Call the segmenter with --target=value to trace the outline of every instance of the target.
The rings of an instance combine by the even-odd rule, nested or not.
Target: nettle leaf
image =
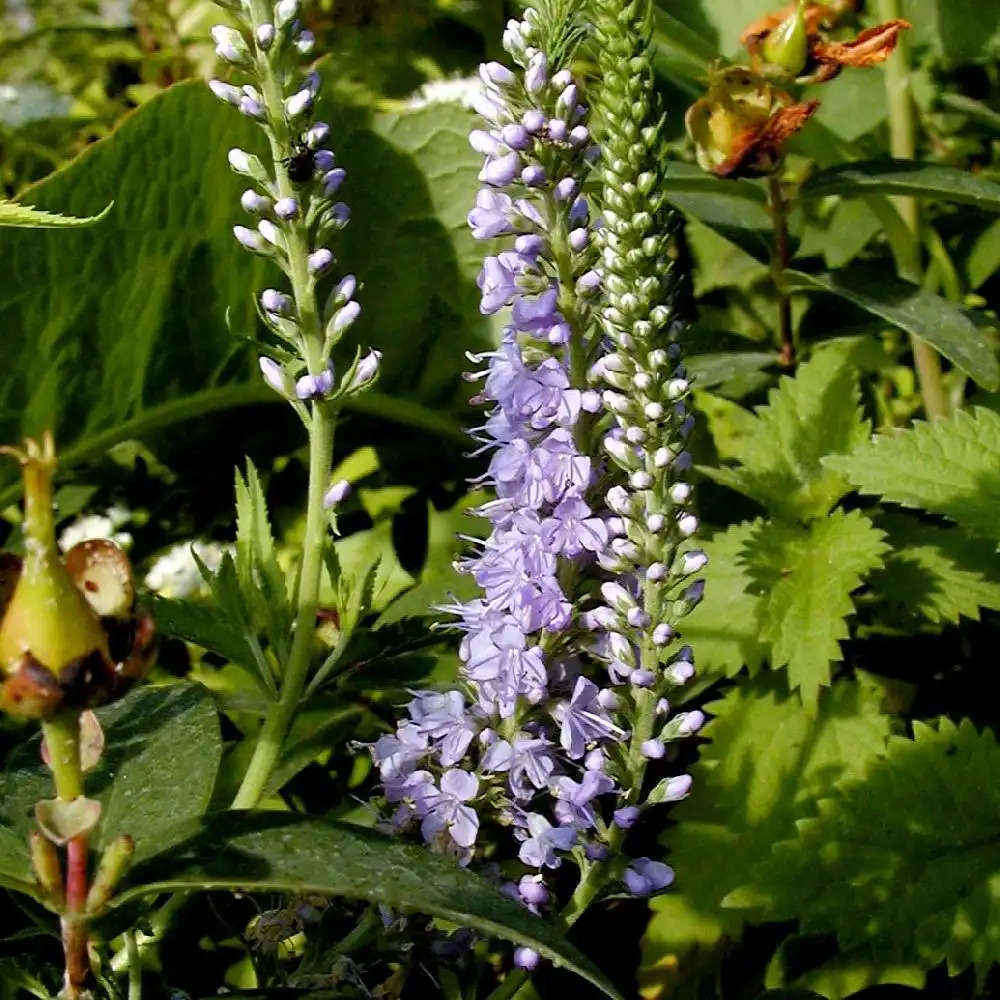
[[[818,803],[818,814],[798,823],[796,836],[776,845],[774,855],[751,884],[729,897],[730,906],[760,908],[768,918],[796,917],[806,932],[835,932],[844,949],[873,946],[884,961],[914,962],[929,970],[944,961],[953,975],[973,965],[980,979],[1000,956],[1000,916],[994,902],[1000,873],[1000,788],[996,781],[1000,760],[1000,748],[991,729],[980,733],[967,720],[958,725],[943,717],[932,724],[914,722],[914,739],[892,738],[883,757]]]
[[[775,521],[759,524],[744,548],[742,557],[753,583],[752,591],[760,596],[757,612],[761,638],[771,645],[771,664],[773,668],[787,667],[791,686],[800,690],[804,703],[815,704],[820,688],[830,684],[830,664],[841,659],[839,641],[850,635],[845,619],[855,611],[851,595],[873,569],[880,565],[887,548],[883,535],[862,512],[838,510],[806,527]]]
[[[281,813],[221,812],[166,835],[173,846],[131,867],[111,906],[120,906],[137,898],[167,892],[216,889],[295,893],[310,892],[372,901],[406,912],[421,912],[535,949],[548,959],[579,974],[612,998],[620,996],[603,975],[550,925],[504,895],[486,879],[458,866],[453,859],[358,826]]]
[[[752,673],[761,667],[768,650],[768,646],[760,641],[757,619],[760,596],[751,592],[753,581],[740,557],[744,548],[764,522],[758,520],[732,526],[703,543],[702,547],[710,559],[704,575],[712,598],[701,602],[683,621],[683,637],[696,651],[700,676],[720,673],[733,677],[746,665]]]
[[[950,418],[930,423],[917,421],[911,428],[878,435],[848,455],[826,458],[824,465],[845,475],[861,492],[880,495],[884,500],[946,516],[974,534],[1000,542],[1000,414],[978,406],[970,411],[960,411]]]
[[[958,528],[941,527],[920,522],[913,518],[898,514],[879,517],[877,524],[887,534],[890,548],[883,567],[875,570],[869,579],[870,586],[890,615],[892,623],[908,624],[917,615],[934,624],[958,624],[962,618],[979,619],[981,607],[1000,611],[1000,555]]]
[[[100,851],[119,835],[128,834],[136,841],[136,860],[159,851],[164,830],[175,824],[201,815],[208,806],[221,758],[222,743],[214,700],[201,685],[185,683],[164,687],[141,687],[97,713],[105,732],[106,749],[97,768],[86,776],[86,794],[102,803],[101,823],[93,845]],[[34,802],[52,795],[52,777],[39,756],[40,739],[37,735],[12,753],[0,778],[0,825],[24,841],[34,827]]]
[[[729,443],[728,453],[740,463],[740,467],[703,467],[702,471],[712,479],[754,499],[772,511],[793,520],[807,520],[825,515],[848,490],[846,478],[821,463],[825,456],[848,450],[868,439],[870,425],[860,417],[857,371],[847,362],[846,351],[835,345],[820,351],[799,368],[795,378],[782,377],[777,388],[770,390],[767,405],[757,409],[751,421],[743,418],[738,439]]]
[[[28,205],[24,205],[0,198],[0,226],[46,229],[84,227],[93,225],[104,219],[111,210],[113,203],[109,203],[107,207],[97,215],[82,218],[62,215],[40,210]]]
[[[1000,387],[1000,363],[991,337],[982,329],[989,321],[934,293],[908,281],[865,265],[819,274],[807,274],[792,270],[785,271],[790,286],[803,290],[830,292],[899,328],[931,346],[985,389],[992,392]]]
[[[679,955],[682,967],[692,949],[711,947],[726,939],[735,940],[743,928],[745,913],[723,906],[723,900],[739,886],[751,880],[770,859],[774,842],[794,835],[796,818],[808,812],[817,797],[830,793],[835,781],[867,764],[883,748],[891,720],[879,712],[877,693],[852,683],[836,684],[814,710],[804,706],[781,675],[765,674],[741,683],[706,708],[713,717],[702,732],[712,740],[701,748],[701,759],[691,768],[697,792],[675,808],[670,817],[677,820],[662,837],[678,879],[671,892],[652,900],[653,916],[643,941],[643,963],[650,966],[667,954]]]

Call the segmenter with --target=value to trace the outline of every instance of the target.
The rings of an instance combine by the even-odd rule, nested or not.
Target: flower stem
[[[326,515],[323,502],[331,471],[335,414],[328,404],[317,400],[313,406],[310,430],[310,464],[306,523],[298,585],[298,605],[293,643],[283,678],[279,700],[271,704],[247,771],[232,805],[233,809],[247,809],[257,805],[280,755],[287,732],[304,690],[313,647],[326,529]]]
[[[787,222],[787,205],[781,183],[780,173],[769,175],[768,182],[769,201],[773,224],[774,242],[771,264],[772,277],[778,300],[778,323],[780,338],[780,363],[787,368],[793,367],[795,362],[795,347],[792,328],[791,303],[784,274],[790,263],[790,255]]]
[[[891,153],[896,158],[912,160],[916,151],[916,119],[911,84],[909,41],[904,31],[898,40],[896,51],[884,66]],[[926,416],[932,420],[948,417],[951,404],[944,386],[939,354],[927,344],[911,336],[912,350]],[[900,261],[900,276],[917,284],[921,277],[919,232],[920,228],[920,207],[915,197],[897,197],[894,202],[910,234],[906,257]],[[902,14],[901,0],[878,0],[878,14],[881,20],[897,20]]]

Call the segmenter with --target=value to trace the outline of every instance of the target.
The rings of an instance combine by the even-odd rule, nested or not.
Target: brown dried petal
[[[719,177],[750,176],[771,173],[781,160],[781,145],[792,135],[803,127],[805,123],[818,109],[820,102],[815,99],[781,108],[774,113],[762,127],[744,130],[734,143],[731,155],[713,171]]]
[[[825,41],[818,39],[812,43],[810,50],[811,58],[821,63],[834,64],[840,66],[863,67],[871,66],[883,63],[894,50],[901,32],[913,26],[905,20],[895,20],[865,30],[855,40],[848,42]]]
[[[12,715],[35,719],[46,718],[55,713],[63,704],[64,694],[53,674],[29,654],[25,654],[8,674],[0,687],[0,709]]]

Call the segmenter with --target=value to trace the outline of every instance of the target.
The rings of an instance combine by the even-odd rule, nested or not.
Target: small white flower
[[[175,544],[154,562],[144,580],[145,586],[162,597],[181,599],[209,592],[194,557],[196,555],[209,570],[214,571],[218,569],[224,555],[232,547],[213,542],[194,541]]]

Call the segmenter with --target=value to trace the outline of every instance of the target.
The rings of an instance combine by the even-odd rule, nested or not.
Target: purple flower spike
[[[321,276],[328,271],[334,262],[334,254],[327,248],[323,247],[318,249],[308,256],[308,271],[315,277]]]
[[[533,109],[526,112],[522,118],[522,124],[527,131],[532,134],[538,134],[545,128],[546,122],[545,116],[541,110]]]
[[[296,383],[296,395],[302,401],[321,399],[329,395],[334,387],[334,373],[332,367],[316,375],[308,374],[299,378]]]
[[[330,486],[324,495],[323,503],[324,509],[330,510],[339,505],[349,495],[351,488],[350,483],[346,480],[339,480]]]
[[[287,381],[281,368],[273,359],[263,356],[258,359],[259,367],[262,375],[267,385],[283,396],[287,397],[288,393]]]
[[[529,813],[526,817],[529,836],[522,844],[519,851],[519,858],[526,865],[536,868],[548,867],[553,868],[559,867],[561,860],[557,855],[557,851],[569,851],[576,842],[577,834],[575,829],[563,827],[553,827],[545,817],[534,813]]]
[[[553,718],[560,724],[560,743],[574,761],[583,756],[587,742],[612,737],[620,739],[625,735],[611,720],[598,701],[598,688],[593,682],[581,676],[576,682],[570,702],[559,702],[552,711]]]
[[[280,199],[274,203],[274,209],[275,215],[284,220],[291,220],[297,218],[299,214],[299,203],[297,199],[293,197],[289,197]]]
[[[335,168],[324,173],[322,179],[323,192],[325,197],[331,197],[336,193],[346,178],[346,171],[342,168]]]
[[[487,189],[482,189],[477,196],[476,207],[469,212],[467,217],[474,239],[490,239],[514,231],[510,216],[513,209],[512,201],[509,196]]]
[[[642,743],[641,750],[644,757],[651,760],[657,760],[661,759],[665,756],[666,750],[664,743],[660,740],[656,739],[650,739]]]
[[[534,907],[541,907],[548,903],[550,894],[541,876],[524,875],[520,880],[517,887],[518,896],[528,905]]]
[[[274,289],[265,289],[261,294],[260,298],[261,306],[266,312],[281,316],[290,316],[294,314],[294,304],[291,297]]]
[[[539,187],[545,184],[547,178],[544,168],[536,164],[532,164],[524,168],[521,173],[521,179],[524,184],[530,187]]]
[[[646,897],[667,888],[674,881],[674,872],[668,865],[645,858],[639,858],[634,861],[630,867],[626,869],[623,878],[626,887],[631,894],[638,897]]]
[[[501,131],[501,137],[503,141],[510,149],[518,151],[523,151],[529,148],[531,144],[531,137],[528,131],[523,125],[515,124],[510,124],[503,127]]]
[[[509,303],[517,291],[514,273],[497,257],[487,257],[476,282],[482,293],[480,311],[487,316],[495,313]]]
[[[520,167],[520,158],[518,152],[512,151],[505,154],[487,159],[479,176],[480,181],[495,187],[502,187],[510,184],[517,175]]]
[[[614,811],[613,818],[614,824],[620,828],[626,830],[632,828],[638,820],[641,812],[637,806],[625,806]]]
[[[525,86],[529,93],[537,93],[548,83],[548,65],[547,58],[544,53],[537,52],[532,57],[525,75]]]
[[[478,795],[479,783],[475,775],[460,769],[453,769],[445,772],[441,779],[440,791],[431,793],[426,801],[427,811],[420,828],[424,839],[429,842],[440,832],[446,831],[459,847],[468,848],[475,842],[479,827],[479,819],[474,809],[466,804]]]
[[[306,143],[310,149],[318,151],[328,140],[330,136],[330,127],[327,123],[320,121],[316,121],[308,130],[305,137]]]
[[[246,249],[259,253],[266,252],[267,248],[259,233],[242,226],[233,226],[233,232],[235,237]]]
[[[548,138],[554,142],[564,142],[568,134],[568,127],[565,120],[554,118],[549,121],[547,130]]]
[[[515,966],[529,972],[534,971],[540,963],[540,956],[537,952],[530,948],[525,946],[518,946],[514,952],[513,959]]]

